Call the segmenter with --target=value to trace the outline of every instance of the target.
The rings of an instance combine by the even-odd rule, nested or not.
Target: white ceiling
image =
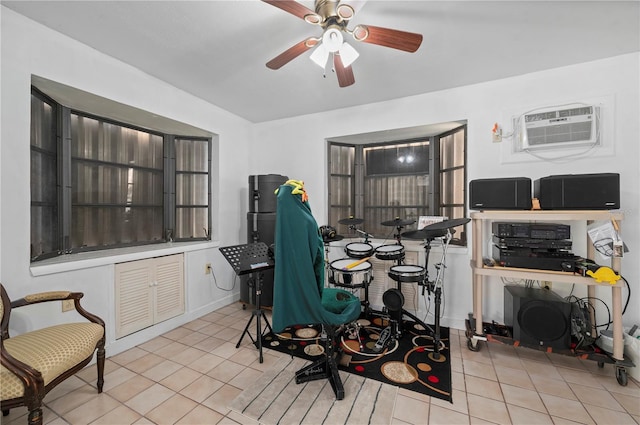
[[[356,84],[341,89],[330,70],[324,79],[322,69],[309,60],[310,50],[275,72],[264,64],[286,49],[310,36],[320,36],[321,29],[260,0],[210,1],[2,1],[1,4],[26,16],[252,122],[259,122],[387,100],[518,75],[633,52],[640,50],[640,1],[431,1],[368,0],[356,16],[354,22],[420,33],[425,37],[422,46],[413,54],[355,41],[351,42],[361,55],[353,65]],[[307,7],[313,9],[313,1],[301,1]]]

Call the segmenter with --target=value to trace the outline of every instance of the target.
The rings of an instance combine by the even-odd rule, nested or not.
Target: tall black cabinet
[[[249,176],[248,182],[249,186],[249,211],[247,215],[247,243],[263,242],[270,247],[275,243],[275,228],[277,201],[274,191],[288,180],[287,176],[272,174]],[[262,292],[260,301],[262,306],[272,306],[273,298],[274,269],[263,271]],[[255,294],[253,288],[249,286],[250,275],[243,275],[241,279],[240,296],[241,302],[248,304],[255,304]]]

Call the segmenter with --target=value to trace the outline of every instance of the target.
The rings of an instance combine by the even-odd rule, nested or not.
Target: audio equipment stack
[[[272,174],[264,175],[251,175],[248,179],[249,188],[247,222],[247,243],[263,243],[270,247],[275,243],[275,229],[277,201],[274,191],[288,180],[287,176]],[[274,269],[269,269],[263,271],[262,290],[262,297],[261,302],[263,306],[272,306],[273,298]],[[255,305],[255,292],[249,287],[249,275],[243,275],[239,277],[241,282],[240,291],[240,299],[242,303]]]
[[[570,226],[563,224],[546,223],[542,224],[513,222],[492,222],[492,255],[497,264],[504,267],[524,268],[561,271],[573,271],[577,257],[570,251],[572,246],[570,230]]]

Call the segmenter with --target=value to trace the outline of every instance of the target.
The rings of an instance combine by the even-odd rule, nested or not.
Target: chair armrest
[[[11,302],[11,307],[15,308],[38,303],[42,302],[72,299],[75,299],[76,297],[80,298],[84,295],[81,293],[74,293],[67,291],[52,291],[50,292],[45,292],[27,295],[20,299]]]
[[[48,292],[45,292],[27,295],[20,299],[11,302],[11,309],[44,302],[70,300],[74,300],[74,306],[77,312],[91,322],[99,324],[104,327],[105,325],[104,321],[99,317],[90,313],[83,308],[80,303],[80,299],[85,295],[81,292],[59,291],[52,291]]]

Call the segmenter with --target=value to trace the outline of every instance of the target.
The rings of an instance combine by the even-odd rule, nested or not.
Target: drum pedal
[[[392,331],[390,326],[387,326],[381,333],[379,338],[378,340],[375,344],[372,350],[376,353],[378,353],[382,351],[387,344],[391,338]]]

